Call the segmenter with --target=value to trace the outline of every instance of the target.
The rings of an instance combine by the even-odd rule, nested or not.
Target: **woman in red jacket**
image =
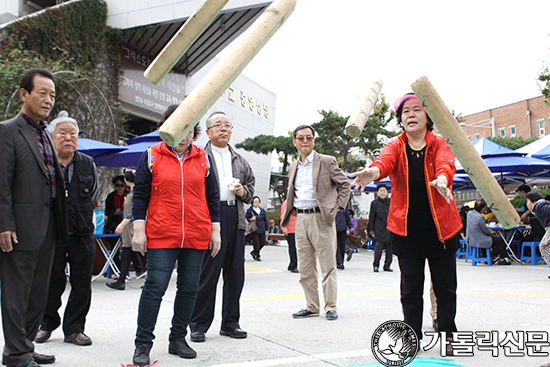
[[[455,323],[456,307],[456,289],[457,285],[455,252],[459,244],[459,232],[462,226],[451,189],[452,182],[455,171],[454,156],[442,136],[432,134],[433,124],[417,97],[413,93],[402,96],[394,105],[398,122],[404,128],[404,133],[390,141],[384,148],[381,154],[368,168],[349,176],[356,177],[352,185],[362,188],[374,180],[378,180],[390,176],[392,192],[387,228],[391,233],[391,240],[394,251],[398,257],[401,274],[401,299],[404,315],[404,321],[413,328],[418,338],[422,340],[423,291],[425,262],[427,258],[437,300],[439,329],[449,334],[457,330]]]
[[[173,317],[169,338],[169,353],[178,355],[182,358],[196,358],[196,353],[187,343],[185,339],[195,303],[204,256],[215,256],[220,248],[219,197],[215,173],[210,169],[210,165],[205,151],[192,143],[200,131],[197,125],[176,147],[169,147],[163,142],[153,145],[143,154],[136,172],[132,211],[134,220],[134,234],[132,242],[143,253],[147,247],[147,278],[140,297],[133,365],[144,366],[151,364],[149,354],[155,337],[153,333],[163,296],[169,284],[175,266],[177,261],[177,278]],[[177,105],[169,107],[164,116],[164,121],[174,111]]]

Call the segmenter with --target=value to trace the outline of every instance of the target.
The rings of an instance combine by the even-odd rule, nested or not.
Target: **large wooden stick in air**
[[[275,0],[246,31],[233,42],[229,51],[191,92],[162,126],[159,131],[160,137],[170,146],[176,146],[200,120],[208,110],[240,74],[247,65],[293,12],[297,0]]]
[[[347,134],[353,137],[357,137],[361,134],[376,103],[379,97],[383,84],[382,80],[376,78],[366,89],[349,118],[345,127]]]
[[[477,152],[468,138],[431,83],[426,77],[422,77],[414,82],[411,86],[414,92],[443,137],[444,137],[452,151],[464,168],[471,180],[487,203],[488,207],[492,210],[501,225],[505,228],[511,228],[519,224],[520,219],[518,214],[508,199],[481,157]]]
[[[158,84],[168,73],[181,58],[223,8],[229,0],[204,0],[202,3],[177,32],[144,72],[144,76],[153,83]]]

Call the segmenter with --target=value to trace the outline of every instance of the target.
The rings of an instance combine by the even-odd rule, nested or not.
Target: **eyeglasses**
[[[115,184],[115,187],[124,187],[127,185],[123,184]]]
[[[218,124],[211,125],[208,129],[213,129],[220,130],[222,127],[228,130],[232,129],[232,125],[230,124],[222,124],[218,123]]]
[[[296,140],[300,141],[298,142],[303,142],[304,140],[308,140],[306,141],[310,142],[315,139],[314,138],[314,137],[310,135],[306,136],[302,136],[296,137]]]

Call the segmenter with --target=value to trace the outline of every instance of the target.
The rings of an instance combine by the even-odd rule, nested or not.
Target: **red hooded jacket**
[[[427,131],[426,138],[426,146],[424,166],[427,192],[432,215],[436,228],[439,240],[444,241],[456,234],[463,226],[454,200],[449,204],[436,188],[430,186],[429,182],[435,180],[441,173],[447,177],[449,190],[451,188],[455,171],[454,156],[448,145],[442,136]],[[380,171],[380,176],[377,181],[389,176],[391,184],[391,203],[388,216],[387,229],[400,236],[407,236],[407,220],[409,205],[409,192],[408,161],[406,151],[406,132],[389,141],[378,158],[374,160],[370,167],[378,167]]]

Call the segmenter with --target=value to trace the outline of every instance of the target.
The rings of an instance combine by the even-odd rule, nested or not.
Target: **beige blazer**
[[[333,156],[325,155],[314,152],[313,166],[312,171],[313,176],[312,178],[314,195],[320,208],[320,212],[325,223],[330,226],[333,222],[338,211],[338,206],[345,208],[349,200],[351,189],[351,183],[343,171],[338,165],[336,160]],[[295,191],[294,184],[298,165],[298,161],[294,161],[289,168],[289,182],[287,196],[287,206],[284,213],[282,226],[287,226],[291,215],[292,214],[296,215],[294,204]]]

